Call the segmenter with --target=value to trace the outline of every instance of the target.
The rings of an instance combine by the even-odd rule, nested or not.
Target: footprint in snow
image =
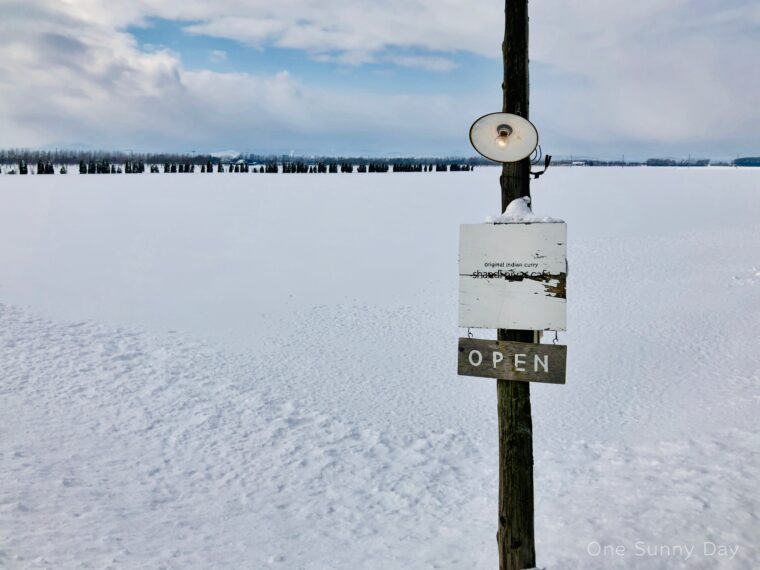
[[[736,276],[732,277],[733,284],[738,286],[753,285],[760,285],[760,269],[753,267],[751,271],[744,275]]]

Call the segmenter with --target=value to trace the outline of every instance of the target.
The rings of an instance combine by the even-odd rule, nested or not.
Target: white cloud
[[[186,70],[176,53],[156,48],[147,53],[138,49],[131,35],[114,30],[110,24],[82,18],[80,13],[41,7],[31,17],[0,21],[0,146],[36,146],[53,142],[86,141],[91,145],[115,148],[192,148],[209,150],[225,146],[262,150],[286,147],[310,150],[328,147],[350,152],[354,141],[361,140],[365,151],[396,150],[388,141],[398,138],[408,150],[446,136],[451,130],[445,127],[453,113],[452,103],[445,98],[390,96],[351,93],[305,85],[285,71],[271,76]],[[438,126],[432,129],[424,126],[430,121]],[[425,137],[417,137],[425,127]]]
[[[187,26],[188,32],[231,39],[254,46],[271,45],[278,47],[304,50],[311,53],[339,52],[350,58],[350,53],[379,53],[394,47],[411,47],[431,51],[473,51],[484,55],[489,54],[492,46],[499,43],[498,5],[488,1],[463,2],[451,0],[353,0],[294,0],[279,2],[253,0],[227,3],[232,9],[226,10],[217,4],[208,4],[207,13],[200,23]],[[161,2],[165,6],[172,2]]]
[[[391,56],[386,59],[391,62],[404,67],[419,68],[426,69],[431,71],[444,72],[450,71],[456,68],[457,64],[450,59],[441,57],[429,56]]]
[[[579,85],[569,87],[559,94],[539,93],[538,101],[557,110],[546,114],[556,129],[599,146],[618,140],[653,149],[677,148],[719,154],[718,148],[751,150],[760,122],[760,110],[756,103],[760,87],[760,7],[748,1],[712,2],[705,0],[641,0],[637,2],[590,0],[581,7],[554,0],[536,5],[531,21],[541,21],[533,34],[535,59],[551,63],[557,69],[578,79]]]
[[[209,60],[213,63],[222,63],[227,61],[228,57],[226,51],[222,50],[211,50],[209,54]]]
[[[276,143],[291,147],[288,137],[297,137],[309,146],[334,147],[336,141],[370,140],[374,149],[392,151],[419,145],[420,152],[457,146],[473,117],[490,110],[480,92],[459,100],[448,96],[406,96],[400,84],[394,97],[374,95],[361,88],[333,90],[304,82],[287,74],[270,76],[186,70],[178,54],[159,48],[145,52],[124,29],[155,17],[195,22],[186,31],[234,40],[256,48],[279,47],[300,50],[314,60],[356,65],[377,61],[447,73],[456,81],[458,52],[498,58],[502,33],[503,2],[446,0],[217,0],[6,0],[0,24],[0,146],[44,144],[57,141],[88,140],[94,145],[159,147],[229,145],[265,148]],[[533,70],[532,115],[555,152],[617,152],[619,148],[683,149],[716,154],[749,151],[756,142],[760,116],[756,101],[760,86],[760,6],[751,0],[591,0],[581,3],[547,0],[531,3],[531,37]],[[493,104],[498,104],[498,77],[494,77]],[[211,61],[223,61],[222,51],[208,55]]]

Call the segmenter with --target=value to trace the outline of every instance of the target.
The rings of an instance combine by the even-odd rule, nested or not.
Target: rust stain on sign
[[[559,273],[550,276],[550,280],[556,281],[556,284],[548,283],[545,284],[545,288],[547,295],[562,299],[566,299],[566,281],[567,273]]]

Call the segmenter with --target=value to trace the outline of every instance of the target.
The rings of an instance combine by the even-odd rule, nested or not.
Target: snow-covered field
[[[357,175],[183,175],[0,177],[0,568],[331,569],[495,568],[497,451],[494,382],[456,376],[458,227],[498,213],[498,170],[485,167],[472,173]],[[568,332],[559,336],[569,347],[568,384],[532,386],[535,438],[537,556],[546,568],[745,569],[760,567],[760,169],[555,168],[533,185],[535,213],[566,219],[569,233]]]

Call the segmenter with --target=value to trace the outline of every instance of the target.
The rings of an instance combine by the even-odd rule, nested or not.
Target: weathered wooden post
[[[499,485],[497,538],[500,570],[519,570],[535,567],[533,459],[533,439],[530,394],[530,383],[497,379],[498,432],[499,436]],[[529,27],[528,0],[505,0],[505,33],[502,47],[504,73],[502,86],[503,94],[502,111],[529,118],[529,66],[528,31]],[[512,200],[530,195],[530,158],[503,164],[500,178],[502,212]],[[498,340],[535,343],[537,334],[532,331],[498,329]]]
[[[536,561],[533,515],[533,425],[530,406],[530,383],[496,380],[496,391],[499,425],[499,529],[496,536],[499,552],[499,570],[518,570],[535,567]],[[529,83],[528,62],[528,0],[506,0],[504,36],[502,47],[504,70],[502,111],[528,118]],[[523,196],[530,196],[530,158],[502,164],[501,181],[501,211],[512,201]],[[535,342],[535,333],[530,331],[498,329],[498,339],[508,341]]]

